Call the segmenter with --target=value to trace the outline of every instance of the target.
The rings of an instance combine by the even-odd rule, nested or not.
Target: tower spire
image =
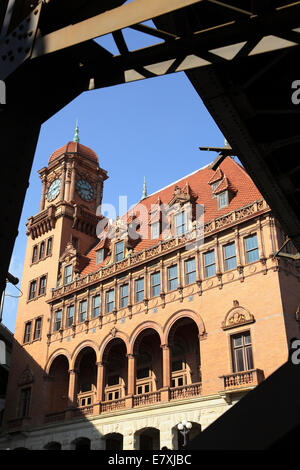
[[[146,180],[145,176],[144,176],[143,191],[142,195],[142,199],[146,198],[147,197],[147,193]]]
[[[79,138],[79,134],[78,119],[76,122],[75,134],[74,132],[73,142],[77,142],[78,143],[80,142]]]

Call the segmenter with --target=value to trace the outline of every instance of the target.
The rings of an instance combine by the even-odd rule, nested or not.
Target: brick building
[[[299,329],[295,313],[300,302],[299,286],[300,274],[299,265],[291,260],[275,259],[273,255],[283,243],[285,236],[267,204],[244,169],[230,157],[226,157],[215,172],[209,165],[149,196],[144,191],[142,200],[124,216],[109,225],[97,209],[101,203],[106,171],[101,168],[95,151],[79,143],[78,132],[73,141],[52,153],[47,166],[39,171],[42,183],[40,212],[27,220],[28,241],[21,288],[24,293],[19,302],[3,432],[0,441],[0,448],[56,449],[141,449],[180,448],[183,439],[176,426],[183,418],[192,422],[191,439],[205,428],[287,360],[289,339],[298,335]]]

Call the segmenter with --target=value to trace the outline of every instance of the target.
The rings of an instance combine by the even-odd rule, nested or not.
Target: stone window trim
[[[252,230],[254,231],[250,231],[243,235],[241,235],[242,241],[242,247],[243,255],[245,262],[246,265],[251,265],[249,264],[257,263],[260,259],[260,250],[258,238],[257,230]],[[248,261],[247,259],[246,240],[249,237],[253,236],[256,235],[257,239],[257,248],[256,248],[258,251],[258,259],[252,261]]]
[[[145,299],[146,278],[145,274],[140,274],[140,275],[136,277],[133,279],[134,285],[134,303],[139,303],[144,301]],[[143,289],[138,291],[137,290],[137,284],[139,280],[143,280]],[[137,296],[138,292],[143,292],[143,299],[139,300],[137,300]]]
[[[39,263],[52,256],[53,248],[53,235],[50,235],[52,236],[46,238],[37,244],[34,245],[32,249],[32,253],[30,267]],[[44,241],[45,247],[44,252],[44,256],[41,258],[39,257],[40,253],[40,246]],[[48,247],[49,239],[52,239],[52,243],[51,250],[48,254]],[[37,255],[35,260],[33,259],[34,251],[35,247],[37,247]]]
[[[23,332],[24,330],[23,340],[23,344],[26,345],[30,344],[34,342],[42,340],[41,339],[41,333],[39,338],[34,338],[36,322],[39,318],[41,321],[41,325],[40,330],[42,330],[43,319],[43,315],[39,315],[35,317],[33,317],[25,321],[24,323]],[[25,341],[26,327],[27,324],[31,324],[30,335],[29,341]]]
[[[254,351],[253,344],[253,332],[251,328],[244,328],[246,327],[242,328],[243,329],[228,334],[228,338],[230,351],[230,367],[231,373],[242,372],[255,369]],[[242,371],[235,371],[235,365],[234,352],[233,341],[234,337],[238,336],[242,336],[248,333],[250,337],[251,342],[247,344],[251,346],[252,366],[251,368],[245,369]],[[245,345],[243,342],[243,349],[245,349]]]
[[[45,274],[30,280],[29,283],[27,299],[27,303],[31,302],[40,298],[44,296],[46,296],[47,290],[46,286],[45,288],[45,292],[39,294],[40,284],[41,278],[46,277],[46,285],[47,287],[47,283],[48,273],[45,273]],[[36,282],[36,284],[35,295],[31,298],[30,299],[31,286],[34,281]]]

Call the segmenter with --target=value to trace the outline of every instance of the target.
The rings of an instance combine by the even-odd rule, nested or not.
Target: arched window
[[[140,395],[141,394],[152,392],[154,388],[153,385],[153,376],[152,357],[149,353],[145,351],[141,351],[137,357],[136,378],[136,394]]]

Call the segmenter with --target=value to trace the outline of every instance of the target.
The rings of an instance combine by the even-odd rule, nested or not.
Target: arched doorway
[[[123,435],[119,433],[111,433],[104,436],[105,440],[105,450],[123,450]]]
[[[126,358],[127,352],[126,346],[122,339],[116,338],[109,342],[104,351],[103,356],[103,362],[105,366],[105,378],[104,397],[104,401],[109,401],[118,400],[125,397],[127,393],[127,378],[128,374],[127,357]]]
[[[51,442],[47,444],[44,448],[46,450],[61,450],[61,444],[58,442]]]
[[[199,345],[198,328],[195,322],[191,318],[185,317],[181,317],[172,326],[169,333],[168,341],[170,348],[170,352],[171,362],[170,366],[171,374],[171,388],[176,388],[192,384],[201,382],[201,373],[200,352]]]
[[[63,355],[58,355],[54,360],[51,365],[49,372],[48,379],[50,385],[48,388],[48,393],[47,398],[48,408],[47,412],[50,414],[65,411],[68,406],[68,398],[69,376],[69,363],[67,358]]]
[[[93,348],[87,347],[82,349],[76,358],[75,367],[77,371],[77,402],[79,407],[89,406],[93,404],[95,400],[96,390],[97,371],[96,360],[96,354]]]
[[[79,438],[74,441],[74,446],[75,446],[74,450],[83,451],[90,450],[91,446],[91,444],[90,439],[83,437]]]
[[[134,347],[134,355],[136,359],[136,374],[135,395],[141,395],[154,392],[162,387],[162,351],[160,346],[161,344],[160,338],[157,332],[153,329],[147,328],[140,333],[135,342]]]
[[[138,450],[160,450],[160,431],[155,428],[149,427],[140,430],[135,433],[135,448]]]

